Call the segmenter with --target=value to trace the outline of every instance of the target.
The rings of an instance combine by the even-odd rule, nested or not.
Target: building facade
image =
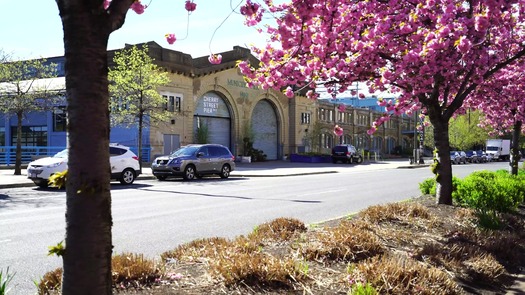
[[[248,137],[254,148],[263,152],[268,160],[277,160],[293,153],[313,151],[327,153],[335,143],[353,143],[358,149],[375,150],[385,154],[391,153],[397,145],[410,149],[410,140],[403,135],[403,130],[415,130],[411,118],[392,118],[371,137],[365,132],[381,113],[368,109],[347,107],[344,112],[339,112],[336,104],[321,100],[312,100],[300,95],[290,99],[280,91],[257,88],[248,88],[236,65],[239,60],[247,60],[254,65],[259,62],[248,49],[236,46],[230,51],[221,53],[223,62],[218,65],[210,64],[207,57],[192,58],[189,54],[163,48],[154,42],[148,42],[148,51],[154,62],[169,73],[171,82],[157,90],[166,100],[165,109],[172,113],[171,119],[163,122],[151,122],[144,128],[142,142],[145,153],[141,156],[145,162],[152,161],[156,156],[167,154],[181,146],[202,141],[219,143],[229,147],[235,156],[244,155],[245,141]],[[53,111],[29,114],[23,121],[23,146],[66,146],[66,102]],[[109,140],[137,149],[139,139],[137,128],[112,127]],[[12,146],[16,144],[16,119],[0,113],[0,146]],[[63,57],[53,57],[46,60],[57,64],[59,79],[64,79]],[[333,132],[335,123],[344,128],[344,135],[337,139]],[[115,51],[109,51],[110,68]]]

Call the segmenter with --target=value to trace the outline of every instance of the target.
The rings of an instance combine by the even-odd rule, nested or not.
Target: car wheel
[[[230,174],[230,169],[229,165],[223,165],[221,169],[220,177],[224,179],[228,178]]]
[[[155,177],[160,181],[162,181],[166,180],[167,176],[161,175]]]
[[[359,164],[363,162],[363,160],[362,156],[358,156],[357,161],[358,165]]]
[[[194,166],[192,165],[187,165],[184,171],[183,178],[185,180],[192,180],[196,178],[196,171]]]
[[[348,164],[353,164],[353,157],[350,157],[347,161]]]
[[[120,179],[119,179],[121,184],[128,184],[128,185],[133,183],[135,179],[135,173],[132,169],[128,168],[122,172]]]

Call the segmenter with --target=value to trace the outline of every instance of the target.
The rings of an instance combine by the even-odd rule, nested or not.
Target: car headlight
[[[177,158],[170,160],[168,164],[180,164],[182,162],[181,159]]]
[[[57,167],[63,164],[65,162],[59,162],[57,163],[51,164],[46,167],[48,168],[52,168]]]

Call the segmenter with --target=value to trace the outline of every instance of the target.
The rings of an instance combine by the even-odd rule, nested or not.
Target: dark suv
[[[201,178],[205,175],[209,175],[214,174],[218,175],[222,178],[228,178],[230,174],[235,168],[235,159],[227,147],[217,144],[195,144],[181,147],[172,154],[156,158],[151,165],[153,175],[160,180],[164,180],[169,177],[181,177],[187,180],[191,180],[195,178]]]
[[[334,163],[338,163],[336,162],[340,161],[343,163],[361,163],[363,160],[362,156],[358,153],[356,148],[352,145],[348,144],[343,144],[341,145],[337,145],[332,148],[332,152],[331,156],[333,164]]]

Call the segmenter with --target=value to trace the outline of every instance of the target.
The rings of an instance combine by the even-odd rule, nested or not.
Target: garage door
[[[194,142],[197,142],[197,129],[202,126],[207,128],[207,143],[214,143],[221,144],[227,147],[231,150],[232,149],[231,142],[231,121],[229,108],[225,101],[217,94],[212,92],[209,92],[204,95],[198,100],[194,116]]]
[[[266,160],[274,160],[278,159],[278,125],[276,113],[272,105],[266,100],[262,100],[257,103],[254,109],[251,120],[251,124],[254,135],[254,140],[253,147],[262,151],[267,155]]]
[[[231,124],[229,118],[211,117],[196,116],[194,119],[194,134],[197,134],[197,130],[198,126],[202,126],[208,129],[207,143],[210,143],[221,144],[227,147],[231,150],[230,143],[231,133],[230,128]],[[193,142],[197,142],[196,138]]]

